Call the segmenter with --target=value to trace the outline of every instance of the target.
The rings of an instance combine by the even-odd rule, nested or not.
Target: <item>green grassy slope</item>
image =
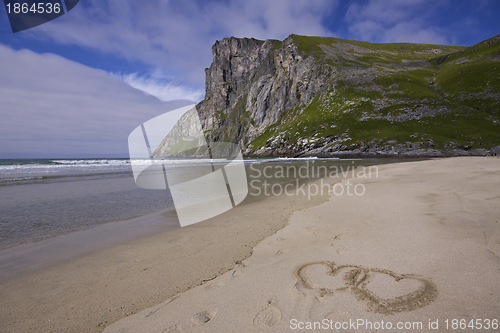
[[[333,38],[293,36],[294,40],[304,57],[314,57],[315,61],[339,70],[337,75],[332,75],[332,85],[329,90],[317,96],[309,105],[298,107],[283,114],[282,119],[248,145],[253,150],[265,147],[291,146],[299,153],[306,147],[323,147],[327,151],[366,149],[373,147],[387,147],[401,144],[413,148],[457,149],[491,148],[500,144],[500,35],[470,47],[461,47],[402,43],[380,44],[344,40]]]

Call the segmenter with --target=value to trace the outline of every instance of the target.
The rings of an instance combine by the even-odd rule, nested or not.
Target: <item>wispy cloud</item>
[[[349,6],[345,16],[351,38],[364,40],[374,42],[406,42],[440,44],[448,44],[450,40],[438,25],[434,24],[432,15],[435,14],[435,10],[446,5],[447,1],[421,0],[370,0],[363,3],[355,2]]]
[[[128,156],[127,139],[130,132],[137,126],[149,119],[175,108],[190,104],[186,102],[163,102],[154,97],[147,95],[123,82],[119,78],[104,71],[93,69],[53,54],[38,54],[28,50],[15,51],[10,48],[0,45],[0,63],[9,65],[0,67],[0,94],[2,114],[0,125],[0,157],[13,156],[40,156],[41,152],[44,156]]]
[[[208,15],[217,27],[222,31],[238,37],[254,37],[260,39],[274,38],[277,39],[283,39],[293,33],[298,34],[324,36],[332,34],[323,22],[325,17],[335,11],[338,5],[338,0],[296,0],[292,1],[284,0],[255,0],[253,1],[242,1],[214,2],[208,9]]]
[[[124,75],[120,76],[122,80],[131,86],[153,96],[163,101],[178,100],[182,99],[191,101],[196,103],[202,100],[204,96],[204,91],[191,88],[186,86],[173,84],[171,81],[167,81],[163,78],[160,78],[153,76],[146,77],[140,76],[136,73]]]
[[[40,38],[40,33],[50,40],[69,45],[76,45],[119,56],[130,60],[142,62],[150,66],[168,69],[174,78],[174,84],[185,84],[202,86],[204,82],[204,68],[209,67],[212,60],[211,47],[216,40],[231,36],[282,39],[293,33],[311,35],[327,35],[331,34],[323,23],[323,19],[336,8],[337,0],[304,0],[288,1],[284,0],[220,1],[207,1],[185,0],[180,2],[168,1],[102,0],[88,0],[79,4],[71,13],[38,28],[36,38]]]
[[[131,130],[143,122],[182,104],[162,102],[181,99],[197,102],[204,96],[205,69],[212,61],[211,47],[215,40],[230,36],[283,39],[292,33],[327,36],[329,32],[322,23],[323,18],[335,7],[336,1],[323,0],[271,1],[265,0],[243,1],[181,1],[90,0],[82,2],[67,15],[24,33],[20,37],[78,46],[104,54],[108,54],[144,64],[148,68],[155,68],[153,72],[141,71],[118,75],[90,68],[53,54],[38,54],[28,50],[15,51],[0,45],[0,90],[2,105],[2,120],[0,124],[0,156],[7,154],[29,156],[41,151],[48,155],[127,155],[127,137]]]

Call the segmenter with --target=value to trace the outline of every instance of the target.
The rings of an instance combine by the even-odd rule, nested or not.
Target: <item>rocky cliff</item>
[[[390,44],[376,44],[330,38],[291,35],[283,41],[228,38],[216,42],[212,49],[214,62],[206,71],[206,98],[196,106],[208,141],[227,141],[239,144],[247,156],[407,156],[485,155],[492,152],[494,147],[500,145],[500,35],[470,47],[461,47],[402,43]]]

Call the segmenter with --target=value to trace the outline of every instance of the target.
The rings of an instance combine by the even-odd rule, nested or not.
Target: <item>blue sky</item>
[[[141,123],[182,103],[168,101],[184,99],[197,102],[204,98],[204,68],[209,67],[212,60],[211,47],[215,41],[228,36],[283,39],[291,34],[316,35],[377,42],[410,42],[469,46],[500,33],[500,0],[459,1],[443,0],[361,0],[355,1],[321,0],[183,1],[159,0],[82,0],[72,11],[55,20],[28,30],[12,34],[4,7],[0,9],[0,134],[0,158],[17,157],[72,157],[127,156],[127,134]]]

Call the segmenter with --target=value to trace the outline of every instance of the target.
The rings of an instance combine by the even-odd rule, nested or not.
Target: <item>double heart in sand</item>
[[[423,307],[436,299],[438,293],[435,285],[427,279],[411,275],[401,275],[391,271],[377,268],[373,269],[351,265],[343,265],[337,266],[334,262],[323,261],[304,264],[298,271],[298,275],[301,282],[306,288],[319,292],[321,296],[331,296],[340,292],[353,292],[358,300],[367,302],[370,309],[375,312],[386,314],[392,314],[397,312],[408,311]]]

